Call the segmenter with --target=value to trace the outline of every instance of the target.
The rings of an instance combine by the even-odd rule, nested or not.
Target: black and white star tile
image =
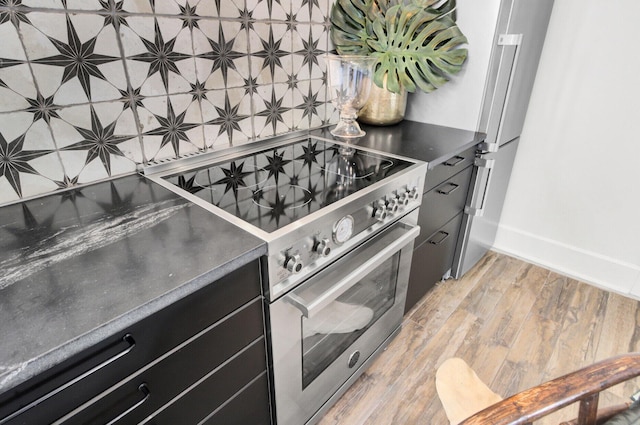
[[[141,87],[141,93],[145,96],[153,96],[189,92],[191,84],[196,82],[195,60],[193,55],[192,40],[190,29],[182,26],[182,21],[178,19],[152,16],[132,16],[127,19],[128,26],[122,27],[120,32],[130,81],[133,87]]]
[[[38,8],[59,9],[64,9],[64,2],[66,1],[60,0],[21,0],[21,4],[30,8]],[[15,3],[17,0],[12,1]]]
[[[245,2],[242,0],[200,0],[199,6],[200,5],[208,3],[211,5],[215,6],[215,12],[209,16],[218,16],[222,18],[238,18],[240,15],[242,10],[245,10]]]
[[[207,149],[217,150],[244,143],[252,137],[252,96],[243,88],[229,88],[231,89],[215,90],[207,92],[207,96],[201,103],[204,122],[204,136]]]
[[[329,14],[330,9],[329,0],[303,0],[298,2],[293,3],[293,8],[292,12],[296,15],[299,22],[309,22],[322,23]]]
[[[198,28],[193,30],[193,39],[196,68],[196,73],[198,80],[204,83],[207,89],[213,89],[243,87],[250,75],[248,53],[248,42],[246,29],[242,28],[242,23],[237,21],[218,21],[208,20],[200,23]]]
[[[17,111],[29,107],[29,102],[25,99],[35,99],[37,94],[31,73],[19,37],[18,30],[14,25],[25,25],[23,21],[19,18],[9,16],[9,14],[0,14],[0,38],[2,42],[0,46],[0,112]]]
[[[48,128],[47,121],[51,115],[55,115],[51,98],[45,98],[37,92],[19,36],[19,29],[31,26],[27,11],[19,0],[15,0],[6,6],[14,6],[0,11],[0,96],[0,203],[10,202],[27,196],[31,196],[57,189],[56,181],[63,179],[64,172]]]
[[[254,100],[255,114],[254,118],[255,136],[262,138],[285,133],[293,129],[294,125],[293,118],[293,91],[289,88],[287,84],[274,84],[272,85],[264,85],[258,87]]]
[[[293,53],[292,58],[293,66],[293,70],[300,80],[315,79],[323,78],[323,75],[326,69],[326,64],[322,56],[327,53],[328,45],[328,33],[323,25],[299,24],[293,34]]]
[[[253,12],[256,17],[266,18],[272,21],[286,21],[287,15],[291,14],[292,2],[291,0],[246,0],[246,5],[247,9]],[[221,2],[225,0],[217,0]]]
[[[97,11],[102,9],[102,6],[100,0],[64,0],[62,2],[67,10],[72,11],[78,10],[91,11]],[[105,1],[108,2],[108,0]]]
[[[326,99],[323,80],[306,80],[300,82],[293,91],[293,117],[294,129],[299,130],[304,130],[321,126],[326,116],[326,109],[325,105]]]
[[[142,129],[141,128],[145,154],[148,160],[156,160],[168,158],[174,159],[186,154],[204,150],[203,118],[199,101],[193,101],[193,94],[176,94],[167,96],[149,97],[142,101],[143,107],[138,109],[138,113],[141,123],[145,123]]]
[[[286,82],[289,75],[293,74],[292,49],[292,35],[286,24],[257,22],[253,25],[253,29],[249,31],[249,37],[251,68],[252,77],[256,78],[258,84],[265,84],[282,83]]]
[[[57,144],[66,175],[75,179],[76,183],[86,183],[105,178],[135,171],[137,162],[142,162],[142,152],[133,114],[131,109],[116,108],[113,103],[99,103],[74,106],[62,109],[58,112],[59,118],[51,119],[51,129]]]
[[[57,189],[56,181],[64,179],[64,172],[48,129],[47,123],[43,120],[34,121],[33,114],[26,112],[14,112],[12,113],[0,114],[0,202],[7,202]]]
[[[183,0],[166,0],[162,1],[154,0],[144,0],[138,3],[148,3],[153,6],[154,13],[164,15],[177,15],[184,11],[187,12],[186,15],[202,15],[202,10],[198,11],[195,9],[202,9],[198,6],[199,0],[189,0],[191,1]]]
[[[120,96],[119,90],[126,89],[126,79],[117,40],[117,35],[114,26],[104,26],[104,18],[98,15],[79,15],[58,13],[32,12],[28,14],[30,24],[21,25],[20,31],[37,85],[42,95],[46,97],[54,96],[55,103],[61,105],[69,105],[100,101],[117,100]]]
[[[0,133],[4,141],[3,171],[0,177],[0,203],[133,171],[137,164],[154,159],[173,158],[195,151],[236,146],[256,137],[266,137],[295,129],[306,129],[325,123],[332,110],[324,107],[323,63],[318,59],[328,47],[326,27],[329,0],[9,0],[0,0]]]
[[[122,10],[123,10],[130,14],[154,14],[154,5],[156,2],[152,0],[105,0],[109,2],[113,1],[116,3],[122,3]]]

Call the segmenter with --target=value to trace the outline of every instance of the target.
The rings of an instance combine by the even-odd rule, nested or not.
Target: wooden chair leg
[[[595,393],[581,400],[579,406],[578,425],[596,425],[599,396],[599,393]]]
[[[598,417],[596,424],[601,425],[612,418],[616,415],[628,409],[631,403],[625,403],[613,406],[605,407],[598,410],[597,418]],[[563,422],[558,425],[578,425],[578,418]]]

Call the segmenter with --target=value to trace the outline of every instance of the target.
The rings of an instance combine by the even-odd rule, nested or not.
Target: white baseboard
[[[508,226],[500,225],[493,250],[516,257],[586,283],[627,296],[640,299],[640,266],[635,265],[547,238],[542,237]]]

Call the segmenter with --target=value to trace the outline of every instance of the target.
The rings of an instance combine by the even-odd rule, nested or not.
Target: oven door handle
[[[284,299],[301,311],[305,317],[310,318],[352,287],[379,265],[393,256],[407,244],[414,240],[420,234],[420,226],[409,227],[405,233],[383,248],[341,279],[336,284],[317,296],[313,297],[313,301],[306,301],[302,297],[297,295],[295,290],[284,296]]]

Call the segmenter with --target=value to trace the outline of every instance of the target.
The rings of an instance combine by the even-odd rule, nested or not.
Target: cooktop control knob
[[[285,266],[288,271],[292,273],[296,273],[300,272],[303,267],[303,263],[301,258],[299,254],[295,254],[291,255],[288,255],[285,261]]]
[[[409,191],[409,195],[412,200],[417,200],[420,198],[420,194],[417,188],[415,187],[414,187]]]
[[[380,201],[374,208],[374,218],[379,221],[384,221],[387,217],[388,211],[387,213],[387,208],[384,202]]]
[[[407,190],[399,195],[397,199],[398,199],[399,204],[403,206],[407,206],[410,200],[409,192]]]
[[[329,246],[330,242],[328,239],[324,238],[318,241],[317,241],[314,247],[314,251],[320,255],[325,257],[329,255],[331,251],[331,247]]]
[[[389,199],[386,203],[386,207],[387,211],[391,214],[395,214],[397,212],[399,207],[397,198],[389,198]]]

